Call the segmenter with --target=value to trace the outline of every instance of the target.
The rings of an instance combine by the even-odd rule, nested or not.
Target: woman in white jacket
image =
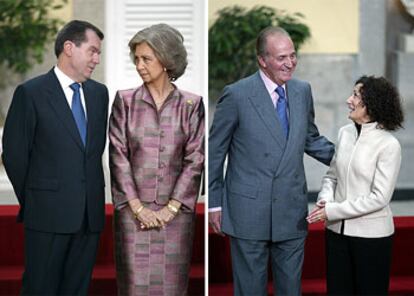
[[[392,238],[394,231],[393,216],[389,205],[395,186],[401,163],[401,148],[399,142],[390,132],[402,127],[403,117],[400,97],[396,89],[385,78],[368,77],[364,76],[356,81],[353,94],[346,100],[350,110],[349,117],[354,123],[340,128],[338,142],[335,155],[322,182],[322,186],[315,209],[306,217],[309,223],[326,221],[327,290],[329,295],[387,295],[388,291],[391,260]]]

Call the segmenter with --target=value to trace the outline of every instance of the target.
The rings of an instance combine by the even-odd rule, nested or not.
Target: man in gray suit
[[[277,295],[301,295],[301,274],[304,255],[304,243],[307,232],[307,189],[303,161],[304,152],[328,166],[334,152],[334,145],[320,134],[314,122],[314,110],[311,89],[308,83],[292,78],[297,62],[296,52],[292,40],[287,32],[277,27],[268,27],[259,34],[256,47],[259,71],[251,76],[226,86],[218,102],[210,132],[209,145],[209,216],[210,224],[217,233],[225,233],[230,237],[235,295],[267,295],[267,268],[270,255],[275,289]],[[223,167],[227,155],[228,159],[225,179],[223,175]]]

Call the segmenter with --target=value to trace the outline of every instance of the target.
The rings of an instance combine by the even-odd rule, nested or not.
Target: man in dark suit
[[[210,132],[209,145],[209,217],[211,226],[218,233],[224,232],[230,237],[235,295],[267,295],[267,267],[270,256],[276,295],[301,295],[301,274],[304,252],[304,243],[307,232],[307,189],[303,161],[304,152],[325,164],[329,164],[334,152],[334,145],[320,135],[314,121],[314,110],[311,89],[308,83],[292,78],[297,62],[296,52],[292,40],[286,31],[277,27],[268,27],[259,34],[256,47],[259,71],[251,76],[226,86],[218,102]],[[228,159],[225,179],[223,175],[223,165],[227,155]]]
[[[3,140],[3,160],[6,171],[12,184],[20,205],[18,221],[23,221],[25,234],[25,268],[22,291],[22,295],[87,295],[88,288],[97,251],[100,233],[104,226],[104,179],[102,163],[102,155],[105,147],[108,104],[108,92],[105,86],[89,78],[100,59],[101,41],[104,37],[103,33],[90,23],[75,20],[67,23],[58,34],[55,43],[55,52],[58,59],[56,66],[47,73],[25,82],[17,87],[5,122]]]

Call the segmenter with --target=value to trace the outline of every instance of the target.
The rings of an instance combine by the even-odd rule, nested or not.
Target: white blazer
[[[394,233],[394,226],[392,213],[389,205],[395,186],[401,163],[401,148],[397,139],[389,132],[379,128],[376,122],[362,125],[359,137],[354,123],[340,128],[337,147],[335,155],[331,162],[330,167],[322,181],[322,188],[318,196],[318,200],[326,200],[325,206],[327,217],[326,227],[336,233],[340,233],[342,223],[344,219],[344,235],[371,238],[388,236]]]

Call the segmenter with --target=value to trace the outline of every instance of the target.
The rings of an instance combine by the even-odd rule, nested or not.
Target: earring
[[[164,67],[163,70],[165,72],[168,70]]]

